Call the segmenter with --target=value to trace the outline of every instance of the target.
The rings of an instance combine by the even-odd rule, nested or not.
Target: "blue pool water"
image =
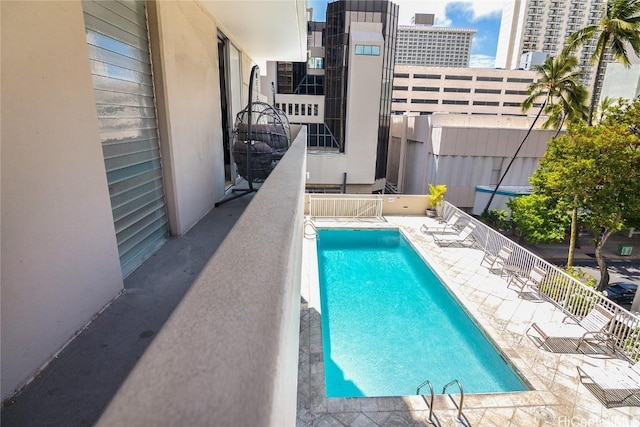
[[[415,394],[417,386],[429,378],[438,394],[444,385],[455,379],[460,381],[466,393],[484,393],[528,390],[527,386],[506,362],[492,344],[431,270],[397,230],[341,230],[321,229],[317,235],[326,389],[327,397],[394,396]]]

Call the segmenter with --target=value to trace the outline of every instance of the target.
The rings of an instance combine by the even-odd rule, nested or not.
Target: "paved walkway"
[[[440,248],[428,237],[419,232],[419,226],[427,220],[423,217],[388,217],[386,222],[367,222],[341,223],[340,226],[367,227],[402,227],[421,254],[531,385],[533,390],[528,392],[466,395],[464,405],[464,424],[472,426],[572,426],[576,425],[629,427],[637,425],[640,415],[640,407],[607,409],[579,382],[576,366],[626,366],[626,362],[610,356],[597,348],[588,348],[585,353],[554,353],[538,348],[523,334],[531,322],[559,324],[565,315],[549,303],[519,297],[515,292],[507,289],[504,279],[479,266],[483,253],[477,249],[455,248]],[[381,398],[326,398],[324,391],[324,369],[320,323],[321,310],[319,302],[315,241],[306,240],[304,245],[303,282],[301,319],[297,426],[400,426],[427,425],[428,407],[422,396],[412,396]],[[447,396],[437,396],[434,412],[439,426],[459,426],[456,407]],[[330,223],[316,222],[317,227],[336,225]]]

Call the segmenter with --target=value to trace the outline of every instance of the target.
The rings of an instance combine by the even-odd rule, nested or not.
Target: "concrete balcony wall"
[[[294,143],[263,185],[218,250],[198,277],[185,297],[145,353],[105,412],[98,425],[167,425],[282,426],[295,424],[298,356],[300,292],[306,150],[306,129],[293,125],[291,133],[297,133]]]

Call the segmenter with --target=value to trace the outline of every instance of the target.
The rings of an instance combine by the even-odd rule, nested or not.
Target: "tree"
[[[591,59],[593,63],[597,63],[595,78],[594,82],[598,82],[601,75],[606,52],[610,51],[614,59],[629,68],[630,64],[627,47],[631,47],[636,55],[640,56],[640,0],[606,0],[603,16],[598,24],[585,27],[572,34],[567,40],[567,45],[564,52],[567,54],[576,50],[590,40],[597,37],[596,47]],[[592,124],[593,115],[597,100],[597,93],[594,86],[589,106],[588,125]]]
[[[613,112],[616,105],[624,102],[622,98],[618,99],[613,98],[608,96],[606,96],[600,100],[597,111],[597,123],[601,123],[609,113]]]
[[[511,220],[518,231],[520,231],[526,240],[532,243],[549,243],[558,242],[564,240],[570,221],[570,216],[566,207],[562,202],[540,193],[533,193],[529,195],[517,197],[511,200],[508,205],[511,210]]]
[[[568,108],[560,104],[554,104],[548,113],[548,118],[541,128],[546,129],[551,127],[557,130],[554,138],[558,137],[566,121],[571,122],[581,120],[586,120],[588,112],[588,108],[586,102],[588,98],[588,91],[586,87],[581,84],[574,93],[573,108]]]
[[[544,130],[549,128],[560,129],[566,120],[570,122],[587,119],[588,108],[586,104],[589,90],[580,82],[580,74],[578,70],[578,59],[574,56],[560,56],[548,59],[542,64],[531,68],[540,74],[540,78],[529,85],[528,92],[529,96],[522,102],[522,111],[528,111],[539,97],[545,97],[545,102],[542,111],[548,118],[541,126]]]
[[[608,108],[603,120],[602,123],[606,125],[619,124],[623,124],[629,127],[630,131],[636,136],[640,137],[640,97],[633,102],[623,99],[618,100],[617,104],[612,105]]]
[[[483,212],[487,212],[499,188],[524,144],[542,113],[546,113],[549,117],[542,126],[544,130],[550,127],[560,129],[565,120],[586,119],[587,110],[585,103],[587,96],[587,90],[580,82],[578,68],[578,60],[573,56],[561,55],[557,57],[548,58],[543,64],[531,67],[540,74],[540,78],[530,84],[527,91],[529,95],[522,103],[522,111],[528,111],[540,97],[544,99],[537,114],[502,175],[492,193]]]
[[[601,276],[597,289],[604,290],[609,283],[609,276],[602,250],[606,241],[612,234],[625,228],[630,220],[638,217],[640,208],[640,139],[624,119],[620,124],[605,120],[603,124],[595,126],[589,126],[583,123],[572,124],[565,135],[551,141],[538,169],[530,179],[535,192],[560,201],[573,209],[581,211],[584,223],[594,236],[595,253]]]

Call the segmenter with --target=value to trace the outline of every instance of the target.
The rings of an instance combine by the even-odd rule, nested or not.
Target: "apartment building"
[[[468,67],[469,65],[473,36],[478,30],[460,28],[436,27],[432,25],[400,25],[398,28],[395,63],[397,65],[429,66],[436,67]],[[414,18],[414,22],[426,22],[419,18]],[[430,20],[425,21],[433,23],[433,14]]]
[[[528,86],[538,77],[535,71],[468,68],[423,67],[396,65],[394,72],[392,115],[401,115],[405,113],[414,113],[422,115],[429,115],[435,113],[512,116],[535,115],[536,111],[522,112],[521,103],[527,96]]]
[[[505,4],[503,10],[495,66],[499,68],[514,69],[520,66],[522,55],[531,52],[541,52],[555,56],[559,54],[565,46],[567,38],[577,30],[590,25],[597,25],[602,17],[605,0],[511,0]],[[593,89],[596,70],[590,61],[595,48],[595,40],[590,40],[576,53],[579,60],[579,67],[584,76],[583,81],[588,88]],[[598,94],[602,84],[602,80],[594,87]]]
[[[245,107],[252,66],[269,60],[306,61],[306,10],[295,0],[272,2],[164,1],[97,2],[73,0],[45,2],[1,2],[3,74],[2,79],[2,156],[1,387],[3,400],[27,382],[109,302],[123,292],[123,279],[170,237],[183,235],[224,197],[228,184],[236,180],[228,135],[229,125],[237,113]],[[295,421],[295,390],[292,396],[269,396],[269,406],[283,399],[281,424]],[[228,408],[218,410],[233,417]]]

